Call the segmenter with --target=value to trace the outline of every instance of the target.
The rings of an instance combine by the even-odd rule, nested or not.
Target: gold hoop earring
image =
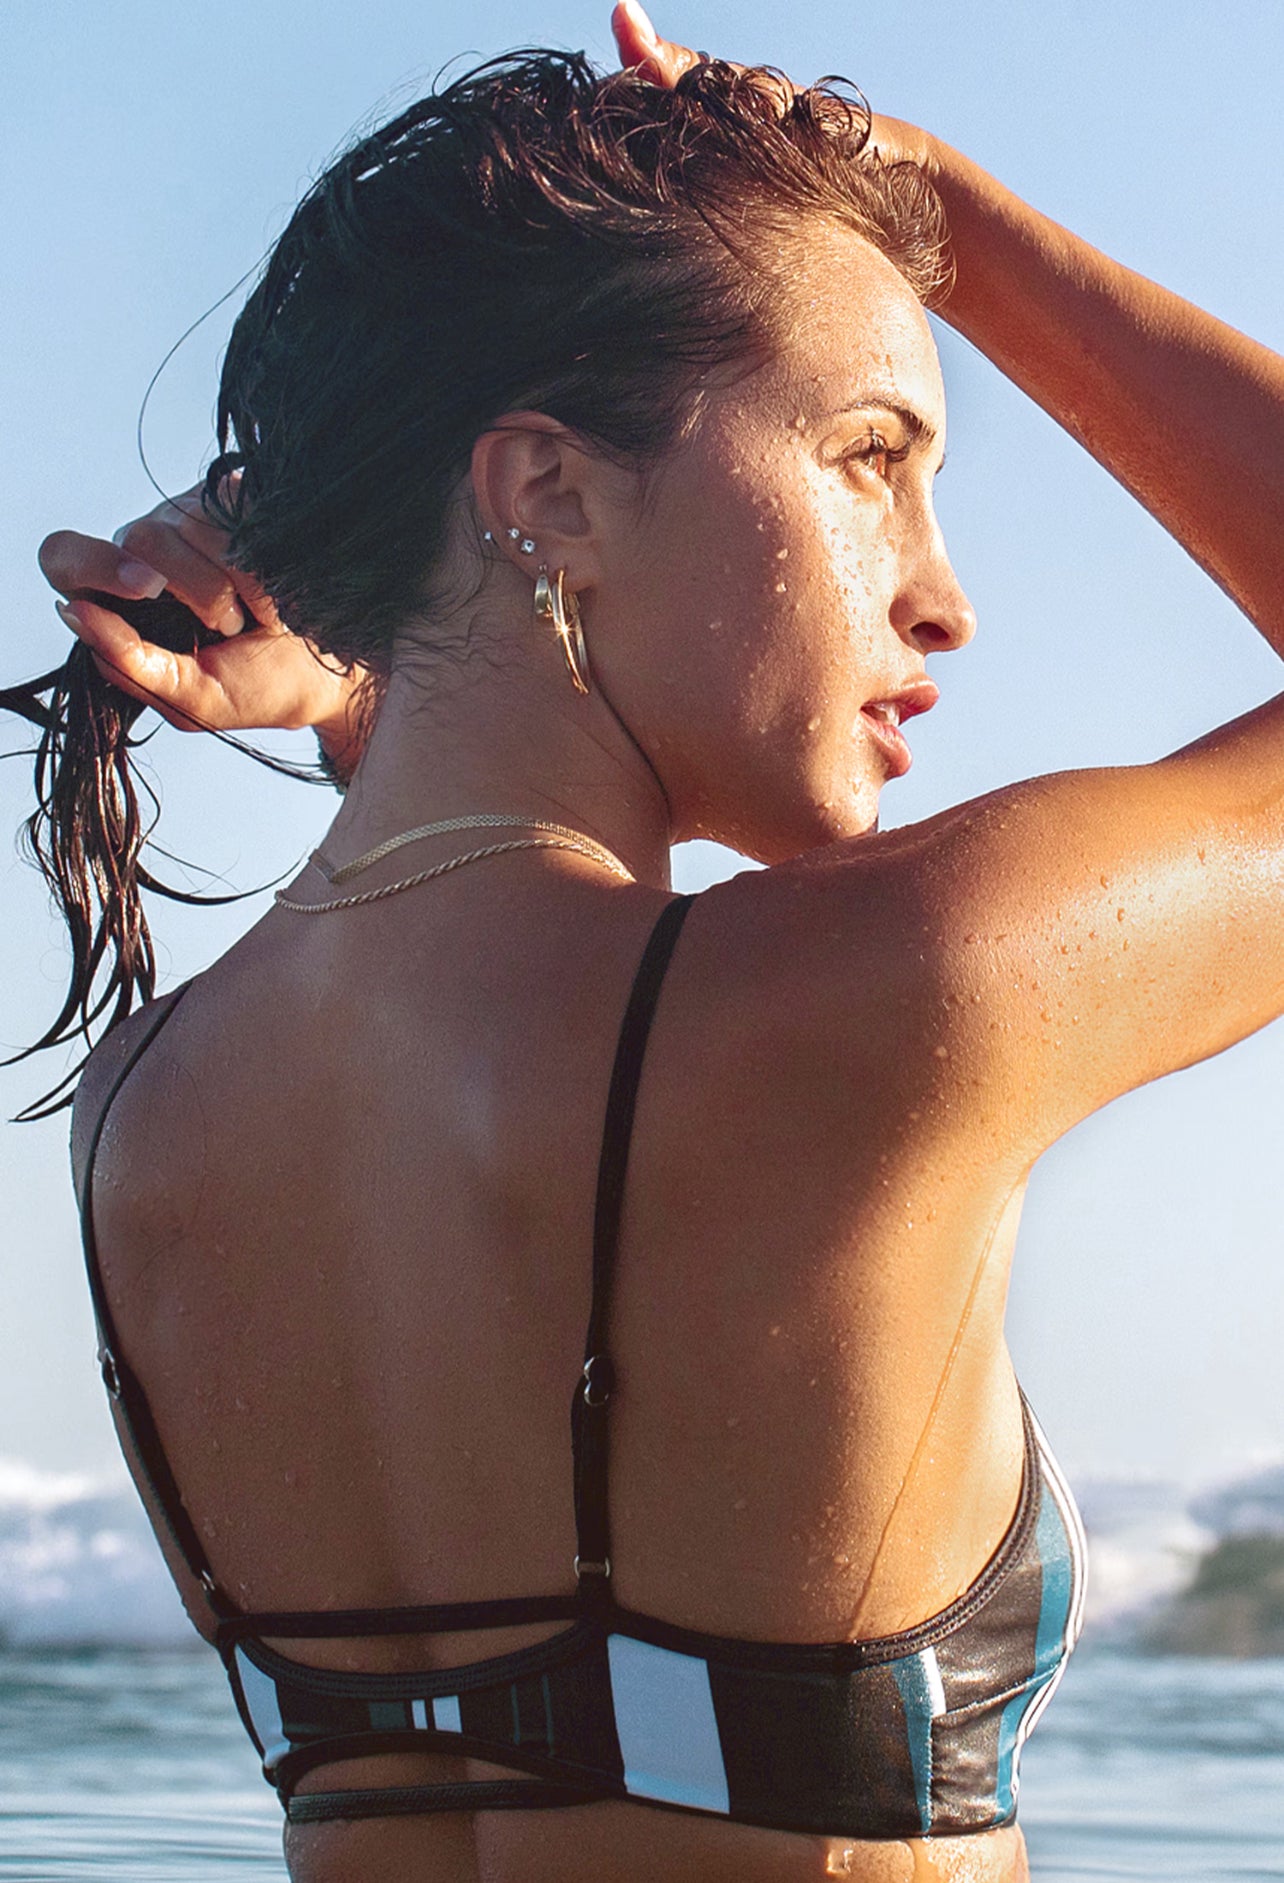
[[[561,643],[563,654],[575,689],[582,694],[589,694],[591,678],[588,654],[577,596],[565,587],[565,571],[559,569],[551,579],[546,564],[540,570],[535,589],[534,609],[537,620],[551,624]]]

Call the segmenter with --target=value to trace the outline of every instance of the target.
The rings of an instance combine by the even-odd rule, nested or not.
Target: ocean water
[[[233,1711],[221,1667],[209,1651],[176,1647],[104,1650],[31,1647],[0,1652],[0,1879],[51,1883],[283,1883],[279,1810]],[[1156,1658],[1100,1647],[1081,1652],[1026,1752],[1021,1807],[1037,1883],[1127,1878],[1186,1883],[1284,1878],[1284,1660],[1245,1662]]]

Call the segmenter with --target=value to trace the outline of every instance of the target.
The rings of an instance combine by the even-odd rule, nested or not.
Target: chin
[[[878,830],[881,777],[877,780],[846,776],[836,783],[830,779],[798,779],[789,794],[775,793],[773,802],[743,807],[704,803],[673,841],[700,839],[717,843],[756,863],[769,867],[842,841],[873,834]]]

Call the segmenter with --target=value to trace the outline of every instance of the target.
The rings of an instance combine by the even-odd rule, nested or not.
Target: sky
[[[228,296],[168,366],[148,407],[143,437],[152,475],[170,491],[190,485],[210,451],[216,363],[243,287],[307,182],[352,132],[426,89],[443,66],[534,42],[583,48],[609,62],[608,6],[548,0],[547,5],[235,0],[207,10],[143,0],[7,0],[0,23],[0,252],[4,267],[0,483],[1,681],[23,679],[56,663],[66,639],[33,561],[40,537],[62,525],[105,534],[155,501],[136,446],[139,409],[151,375],[194,320]],[[1284,180],[1277,136],[1284,11],[1267,0],[1083,0],[1069,8],[1022,0],[812,0],[803,8],[693,0],[657,22],[679,40],[807,79],[838,71],[857,81],[878,110],[926,124],[1081,234],[1270,344],[1284,348]],[[1052,1150],[1035,1171],[1020,1244],[1008,1332],[1025,1387],[1072,1475],[1161,1475],[1196,1483],[1284,1455],[1278,1379],[1284,1312],[1284,1029],[1277,1025],[1218,1059],[1112,1105]],[[903,824],[1022,776],[1089,764],[1147,762],[1281,689],[1278,663],[1234,609],[1111,479],[964,343],[938,325],[950,405],[949,464],[939,486],[939,514],[981,624],[974,646],[935,673],[945,697],[915,736],[916,769],[884,796],[884,823]],[[65,1118],[37,1126],[0,1125],[0,1453],[49,1469],[108,1470],[116,1456],[98,1377],[67,1171]],[[269,883],[313,846],[333,811],[324,792],[280,780],[203,740],[162,729],[150,750],[166,803],[161,842],[239,889]],[[28,765],[0,764],[0,1051],[29,1041],[60,1003],[66,958],[40,882],[9,839],[30,807]],[[229,911],[155,910],[164,987],[219,954],[267,905],[261,894]],[[62,1070],[39,1062],[0,1071],[0,1117],[9,1118]],[[739,866],[707,845],[678,856],[677,884],[695,888]],[[6,721],[0,752],[25,743]]]

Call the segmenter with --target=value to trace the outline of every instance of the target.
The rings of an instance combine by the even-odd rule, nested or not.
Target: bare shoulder
[[[78,1196],[82,1194],[88,1161],[117,1096],[128,1077],[143,1076],[139,1062],[185,992],[184,986],[144,1005],[115,1027],[94,1049],[87,1060],[74,1096],[71,1149],[74,1185]]]
[[[1152,765],[1067,773],[1014,785],[902,830],[839,843],[783,866],[738,878],[705,897],[701,988],[724,1030],[730,1021],[773,1067],[773,1092],[806,1077],[816,1126],[860,1117],[870,1080],[921,1120],[1024,1168],[1072,1124],[1125,1091],[1222,1050],[1284,1012],[1284,802],[1234,750],[1265,734],[1278,738],[1278,704],[1205,744]]]

